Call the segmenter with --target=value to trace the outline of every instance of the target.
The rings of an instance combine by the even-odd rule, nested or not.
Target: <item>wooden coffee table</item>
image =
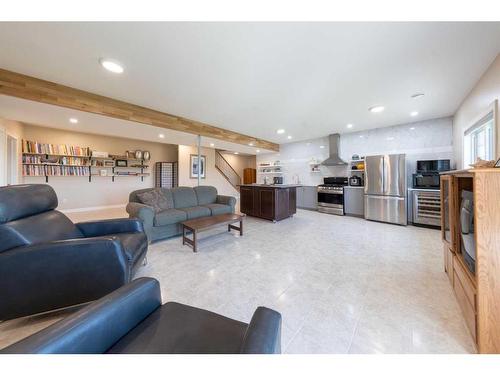
[[[181,223],[183,227],[183,245],[187,244],[192,246],[193,252],[197,252],[197,233],[207,230],[219,225],[228,224],[228,233],[232,229],[239,231],[241,237],[243,234],[243,219],[246,215],[236,214],[222,214],[218,215],[188,220]],[[186,234],[192,233],[193,239],[188,238]],[[231,224],[239,222],[239,227]]]

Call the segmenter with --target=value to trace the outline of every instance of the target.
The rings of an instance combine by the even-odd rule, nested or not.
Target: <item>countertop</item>
[[[364,186],[344,186],[344,189],[364,189]]]
[[[241,184],[237,186],[256,187],[264,187],[279,188],[283,188],[300,187],[304,185],[288,184],[268,184],[270,185],[264,184],[259,184],[256,183],[252,184]]]

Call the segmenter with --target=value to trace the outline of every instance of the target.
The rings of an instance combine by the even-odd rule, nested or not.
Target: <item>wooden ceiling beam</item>
[[[251,143],[257,148],[274,151],[279,151],[279,145],[271,142],[224,129],[200,122],[147,108],[77,89],[6,70],[0,68],[0,94],[6,95],[43,103],[87,112],[148,125],[199,135],[247,146]]]

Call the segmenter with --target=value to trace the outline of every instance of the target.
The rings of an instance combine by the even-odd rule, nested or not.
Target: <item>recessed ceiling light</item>
[[[318,146],[322,149],[324,149],[326,147],[323,145]]]
[[[261,151],[258,149],[255,151],[258,153]]]
[[[69,122],[73,124],[77,124],[78,123],[78,119],[76,118],[71,118],[70,117]]]
[[[214,147],[215,146],[214,143],[210,143],[210,147]]]
[[[277,134],[284,134],[285,133],[285,129],[278,129],[277,132]]]
[[[412,111],[410,114],[410,116],[414,117],[418,115],[418,111]]]
[[[415,130],[415,127],[410,127],[410,130]]]
[[[359,135],[359,138],[363,138],[364,136],[363,135]]]
[[[374,106],[369,108],[369,111],[373,113],[378,113],[384,111],[385,107],[383,106],[377,105],[379,106]]]
[[[110,59],[101,58],[99,61],[102,66],[107,70],[114,73],[119,74],[123,73],[124,69],[122,65],[118,62],[114,60]]]
[[[164,134],[159,134],[158,137],[163,139],[165,136]]]
[[[413,99],[419,98],[424,96],[424,93],[416,93],[412,95],[411,94],[411,98],[415,98]]]
[[[247,144],[250,146],[254,146],[254,144],[252,143]]]
[[[353,126],[354,125],[350,123],[346,125],[348,129],[349,128],[352,128]]]
[[[240,153],[238,152],[234,152],[235,155],[238,155]]]
[[[293,136],[289,135],[288,134],[287,139],[292,139],[292,137]]]

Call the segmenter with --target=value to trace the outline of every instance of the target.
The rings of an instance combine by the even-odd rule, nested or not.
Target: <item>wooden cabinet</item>
[[[256,169],[252,168],[245,168],[243,171],[243,183],[245,184],[249,184],[256,183]]]
[[[287,186],[277,186],[279,187],[260,185],[249,185],[251,186],[242,185],[240,188],[240,211],[248,215],[274,221],[278,221],[293,216],[296,212],[296,207],[297,195],[295,186],[285,187]]]
[[[500,170],[495,168],[450,172],[441,177],[442,240],[443,244],[444,266],[467,325],[480,353],[500,353]],[[473,197],[473,226],[470,225],[470,220],[465,220],[469,214],[469,205],[462,204]],[[472,261],[470,255],[471,245],[476,258]],[[462,205],[465,213],[463,222],[461,219]]]

